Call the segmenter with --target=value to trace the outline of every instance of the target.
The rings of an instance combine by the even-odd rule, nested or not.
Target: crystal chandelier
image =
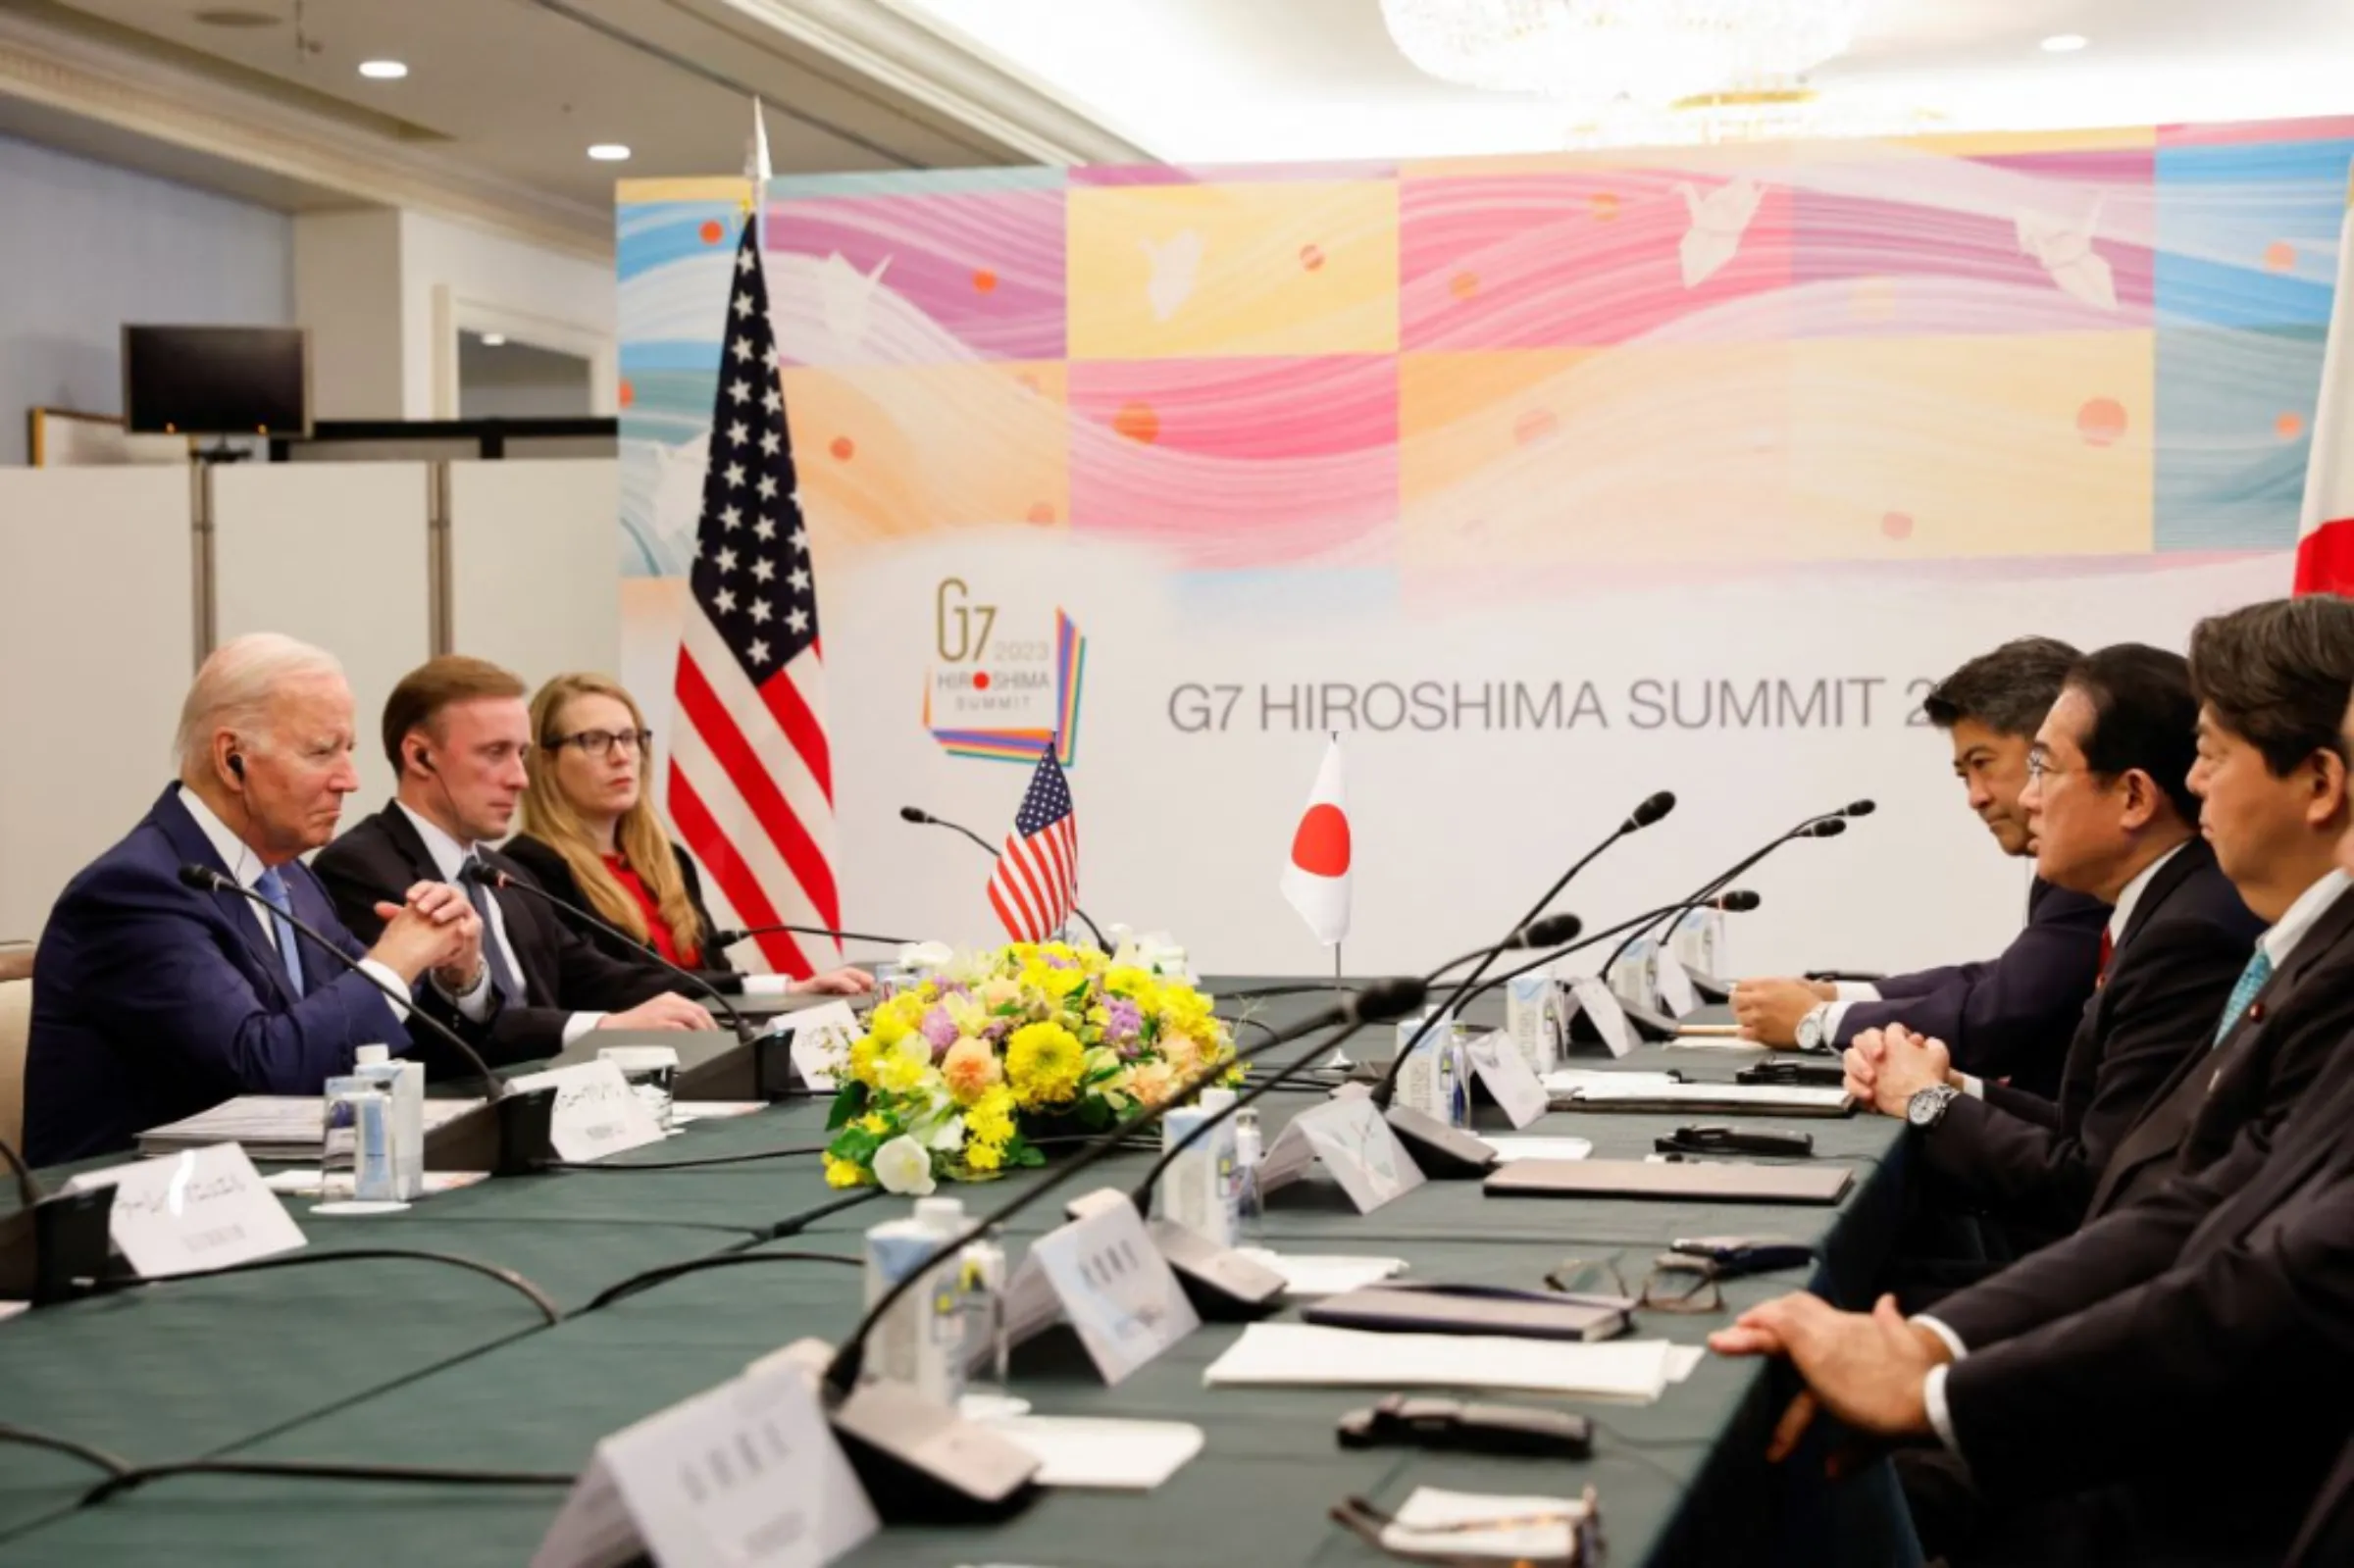
[[[1407,60],[1434,77],[1491,90],[1536,93],[1598,105],[1620,99],[1655,105],[1720,89],[1790,80],[1847,49],[1868,0],[1381,0],[1387,28]]]

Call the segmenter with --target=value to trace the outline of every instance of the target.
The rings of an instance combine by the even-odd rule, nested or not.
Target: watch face
[[[1915,1126],[1925,1127],[1932,1126],[1941,1118],[1950,1090],[1942,1092],[1936,1086],[1919,1090],[1908,1102],[1908,1121]]]

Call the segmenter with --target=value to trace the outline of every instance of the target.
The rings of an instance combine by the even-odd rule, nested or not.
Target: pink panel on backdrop
[[[1245,567],[1328,555],[1345,545],[1350,558],[1386,558],[1397,512],[1398,376],[1395,359],[1386,356],[1072,363],[1069,369],[1072,528],[1154,540],[1176,548],[1195,566]]]
[[[1558,175],[1406,178],[1401,185],[1401,296],[1403,346],[1410,351],[1612,344],[1688,326],[1698,333],[1751,339],[1780,335],[1785,321],[1776,309],[1722,311],[1783,290],[1792,271],[1790,195],[1764,170],[1752,204],[1728,175],[1630,170]]]
[[[2157,127],[2158,145],[2163,148],[2276,142],[2294,143],[2354,138],[2354,116],[2299,120],[2251,122],[2199,126],[2164,126]]]
[[[1065,291],[1064,192],[1059,188],[934,193],[908,196],[799,199],[770,206],[763,246],[771,255],[801,254],[822,261],[838,253],[862,276],[888,262],[884,281],[981,359],[1058,360],[1064,353]]]

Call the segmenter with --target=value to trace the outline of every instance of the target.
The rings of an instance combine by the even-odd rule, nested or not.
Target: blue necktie
[[[2215,1044],[2220,1046],[2273,974],[2273,963],[2266,949],[2259,944],[2231,992],[2215,1037]]]
[[[465,878],[462,883],[482,922],[482,947],[495,989],[506,1001],[518,1003],[523,999],[524,989],[510,963],[493,921],[489,890],[483,882]],[[479,859],[470,856],[465,864],[469,867],[480,865]]]
[[[298,998],[304,994],[303,970],[296,943],[296,934],[288,918],[291,912],[290,894],[282,879],[274,867],[261,871],[254,887],[275,913],[271,921],[277,944],[294,996]]]

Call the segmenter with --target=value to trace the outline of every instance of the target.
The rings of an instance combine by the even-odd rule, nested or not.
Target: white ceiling
[[[890,0],[1168,162],[1207,162],[1406,157],[1548,150],[1563,145],[1577,109],[1552,100],[1492,95],[1432,80],[1409,66],[1390,41],[1375,0]],[[1866,102],[1902,116],[1935,115],[1927,129],[2030,129],[2354,114],[2354,0],[1875,0],[1854,51],[1816,74],[1825,103]],[[2075,54],[2044,54],[2039,41],[2064,31],[2085,34],[2091,46]]]

